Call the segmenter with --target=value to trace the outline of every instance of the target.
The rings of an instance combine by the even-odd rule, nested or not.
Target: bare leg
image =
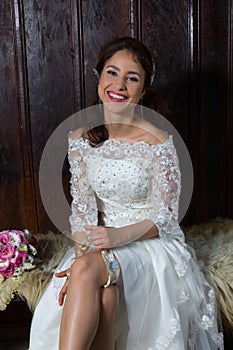
[[[98,329],[90,349],[93,350],[114,350],[114,324],[116,313],[118,301],[118,289],[114,284],[105,289],[101,289],[100,317],[99,322]]]
[[[100,298],[101,286],[105,284],[108,278],[108,272],[100,252],[91,252],[77,259],[73,265],[71,271],[67,293],[66,299],[62,315],[60,331],[60,337],[59,350],[88,350],[95,336],[99,324],[100,306]]]

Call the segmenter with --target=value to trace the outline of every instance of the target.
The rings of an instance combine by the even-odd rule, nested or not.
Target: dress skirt
[[[120,301],[116,320],[115,331],[115,350],[212,350],[223,349],[223,334],[218,332],[217,315],[214,292],[204,277],[197,263],[192,249],[177,239],[167,237],[166,241],[157,238],[131,243],[123,247],[114,248],[113,251],[121,267],[121,277],[117,283],[119,289]],[[33,317],[30,338],[30,350],[58,350],[59,328],[63,308],[58,305],[58,294],[66,278],[53,277],[39,301]],[[70,248],[66,253],[57,270],[61,271],[69,267],[74,256],[74,249]]]

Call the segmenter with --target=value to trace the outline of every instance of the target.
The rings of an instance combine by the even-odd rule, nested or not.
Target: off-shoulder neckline
[[[136,147],[142,145],[146,146],[146,147],[154,149],[165,146],[171,142],[172,142],[173,138],[172,135],[168,135],[167,139],[162,143],[159,143],[155,145],[151,145],[151,144],[143,140],[136,141],[132,140],[132,142],[130,141],[125,141],[119,138],[113,138],[105,140],[102,144],[102,146],[105,145],[115,145],[119,146],[120,145],[124,145],[127,147]],[[74,142],[78,142],[76,141],[83,142],[90,147],[95,149],[95,148],[91,146],[89,140],[83,137],[81,137],[77,139],[71,139],[73,143]],[[100,148],[97,146],[96,148]]]

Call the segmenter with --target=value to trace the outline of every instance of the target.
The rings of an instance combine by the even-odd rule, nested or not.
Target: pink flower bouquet
[[[34,266],[35,256],[37,252],[36,248],[31,244],[33,238],[30,234],[28,230],[21,231],[19,230],[5,230],[0,232],[0,277],[1,277],[0,281],[12,276],[16,278],[20,276],[23,272],[27,270],[31,270]]]

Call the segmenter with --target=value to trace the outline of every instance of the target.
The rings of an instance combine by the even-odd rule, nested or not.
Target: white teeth
[[[121,96],[114,93],[109,93],[109,95],[115,99],[123,100],[126,98],[123,96]]]

